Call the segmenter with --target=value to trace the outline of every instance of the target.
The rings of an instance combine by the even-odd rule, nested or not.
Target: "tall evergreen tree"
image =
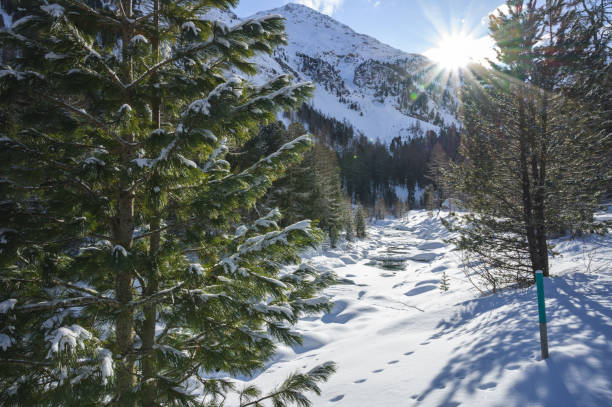
[[[507,1],[508,12],[491,16],[491,32],[499,47],[499,58],[504,64],[491,71],[475,67],[464,91],[463,110],[465,133],[462,146],[463,161],[455,170],[453,183],[468,200],[473,213],[462,217],[467,224],[456,223],[450,227],[460,232],[455,242],[477,261],[472,263],[491,289],[513,282],[529,284],[534,281],[536,270],[549,271],[548,258],[550,250],[548,239],[549,233],[570,228],[593,229],[593,215],[603,188],[601,165],[591,163],[599,154],[588,154],[601,145],[610,145],[603,122],[586,131],[580,130],[578,117],[582,114],[579,104],[563,96],[562,88],[576,82],[576,77],[568,73],[569,60],[587,57],[594,49],[571,46],[567,39],[568,28],[575,19],[577,3],[557,0],[538,7],[535,1]],[[595,59],[608,66],[610,58],[600,54]],[[568,122],[567,117],[574,117],[576,124]]]
[[[210,371],[249,374],[273,354],[277,343],[296,344],[301,338],[290,329],[301,313],[326,309],[324,298],[311,298],[334,279],[303,264],[280,274],[280,265],[299,262],[298,249],[315,243],[320,236],[307,220],[279,229],[280,212],[273,210],[254,223],[238,227],[241,209],[251,207],[291,162],[297,162],[312,143],[307,136],[299,137],[241,171],[233,170],[224,158],[228,146],[244,143],[259,122],[273,120],[276,109],[302,102],[312,89],[308,83],[292,84],[287,76],[279,76],[263,86],[252,86],[240,76],[227,77],[227,72],[255,73],[247,58],[285,42],[282,19],[275,17],[254,18],[230,27],[206,13],[213,8],[228,9],[237,0],[88,2],[57,0],[20,2],[21,17],[0,32],[0,45],[17,51],[3,59],[0,71],[1,136],[0,268],[0,331],[3,338],[0,379],[0,405],[81,405],[130,406],[199,405],[198,394],[210,405],[219,405],[233,385],[229,381],[211,378]],[[257,405],[265,398],[280,406],[292,404],[308,405],[304,392],[320,392],[317,383],[326,380],[335,367],[328,363],[308,373],[291,376],[278,390],[267,396],[250,387],[241,393],[240,405]]]
[[[340,176],[336,153],[328,147],[318,140],[313,149],[313,171],[315,179],[315,185],[313,201],[313,216],[320,221],[319,225],[328,234],[331,246],[335,247],[346,224],[346,216],[344,196],[341,185]]]
[[[438,208],[440,207],[444,200],[450,196],[450,186],[445,175],[449,170],[450,161],[440,142],[437,142],[433,147],[430,158],[427,165],[426,177],[433,183],[434,193],[434,206]]]
[[[306,218],[311,219],[319,219],[320,214],[314,213],[314,199],[316,187],[313,152],[312,149],[304,153],[304,159],[299,163],[292,165],[287,171],[283,177],[275,181],[263,203],[268,207],[278,207],[282,209],[283,213],[283,224],[288,225]],[[287,140],[293,140],[305,133],[304,127],[299,123],[291,123],[287,129],[286,136]]]
[[[346,240],[350,242],[354,240],[355,234],[355,227],[353,219],[353,213],[352,204],[349,198],[345,198],[344,203],[345,203],[344,210],[344,228]]]

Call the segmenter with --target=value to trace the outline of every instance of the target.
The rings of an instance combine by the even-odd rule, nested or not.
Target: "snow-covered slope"
[[[418,133],[422,134],[429,130],[437,131],[440,126],[458,125],[456,117],[457,101],[453,86],[444,73],[439,73],[426,58],[420,55],[407,53],[388,46],[371,37],[354,32],[351,28],[327,16],[305,6],[290,3],[282,7],[258,13],[254,18],[269,14],[283,16],[285,20],[288,45],[276,49],[273,56],[262,55],[254,59],[261,72],[254,80],[261,81],[281,73],[289,73],[299,80],[313,81],[317,86],[312,105],[324,115],[333,117],[340,121],[346,121],[369,138],[378,138],[387,143],[397,136],[409,138]]]
[[[312,253],[309,261],[318,266],[331,268],[349,283],[330,288],[325,292],[335,304],[331,313],[302,319],[296,327],[305,338],[303,346],[282,349],[266,370],[248,381],[269,390],[293,371],[305,371],[331,359],[338,364],[338,372],[323,386],[321,397],[312,396],[314,406],[498,406],[511,407],[534,406],[612,406],[612,237],[589,236],[582,240],[557,239],[555,250],[561,253],[551,260],[551,278],[544,279],[551,358],[543,362],[540,357],[539,331],[536,288],[513,289],[482,297],[466,279],[458,255],[442,240],[449,235],[439,220],[448,212],[430,218],[425,211],[411,211],[406,219],[381,222],[370,228],[368,238],[345,249]],[[408,259],[404,270],[385,270],[370,261],[391,252]],[[440,292],[438,286],[444,272],[450,279],[450,291]]]

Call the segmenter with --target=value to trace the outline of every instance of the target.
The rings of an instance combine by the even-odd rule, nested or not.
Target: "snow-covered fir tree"
[[[294,84],[285,75],[257,87],[240,76],[255,71],[247,59],[257,52],[271,53],[274,46],[285,42],[282,19],[273,16],[247,20],[231,27],[215,19],[214,9],[235,6],[236,0],[171,1],[92,1],[22,2],[12,26],[0,31],[0,46],[15,51],[4,55],[0,72],[1,149],[0,260],[0,333],[2,340],[0,383],[0,405],[145,406],[219,404],[232,389],[231,382],[212,378],[211,371],[250,374],[274,354],[277,343],[296,344],[301,339],[291,328],[302,313],[325,309],[329,304],[316,293],[334,281],[332,273],[321,274],[307,265],[281,267],[299,261],[299,250],[320,240],[320,233],[306,220],[279,228],[280,212],[274,209],[251,224],[240,225],[240,212],[252,206],[278,177],[312,145],[308,136],[301,136],[243,170],[233,170],[224,158],[228,146],[241,144],[253,134],[258,123],[272,120],[277,109],[299,105],[313,88],[309,83]],[[241,405],[258,405],[261,399],[271,399],[275,405],[307,404],[306,391],[320,392],[317,384],[334,372],[333,364],[324,364],[308,373],[294,374],[269,395],[248,387],[240,396]]]
[[[439,285],[439,289],[441,292],[445,292],[449,290],[450,288],[450,282],[446,272],[443,272],[440,281]]]

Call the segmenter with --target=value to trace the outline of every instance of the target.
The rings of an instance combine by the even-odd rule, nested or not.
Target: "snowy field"
[[[280,382],[292,371],[309,369],[331,359],[338,364],[338,372],[324,385],[321,397],[309,395],[317,406],[612,406],[612,238],[590,237],[585,240],[560,239],[553,242],[560,255],[552,259],[552,277],[545,280],[550,356],[546,361],[541,361],[535,287],[482,296],[466,281],[458,254],[442,241],[448,236],[437,215],[430,219],[425,211],[413,211],[403,220],[385,221],[369,227],[368,238],[345,249],[311,253],[309,261],[320,267],[332,269],[348,283],[332,287],[325,292],[335,304],[331,313],[301,320],[297,327],[306,339],[301,347],[283,348],[265,370],[250,381],[267,391]],[[371,259],[389,254],[406,258],[405,270],[387,270],[372,264]],[[444,271],[450,279],[450,290],[443,293],[439,290],[439,281]]]

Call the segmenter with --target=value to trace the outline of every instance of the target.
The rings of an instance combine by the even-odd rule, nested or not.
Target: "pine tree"
[[[441,292],[447,292],[450,288],[450,282],[446,273],[447,272],[443,272],[440,282],[440,284],[439,288]]]
[[[295,106],[311,92],[311,84],[292,84],[287,76],[278,76],[263,86],[253,86],[240,76],[226,76],[227,72],[255,73],[247,58],[285,42],[282,20],[276,16],[251,19],[231,27],[208,16],[208,9],[233,7],[237,1],[134,2],[128,0],[105,2],[59,1],[55,3],[36,1],[20,3],[21,18],[0,33],[0,45],[17,51],[3,59],[0,71],[0,99],[3,122],[0,137],[1,195],[0,330],[5,348],[1,354],[0,405],[102,405],[123,406],[196,405],[196,395],[204,395],[211,405],[219,405],[233,386],[229,381],[211,378],[210,372],[249,374],[274,354],[277,342],[292,345],[302,340],[290,328],[302,313],[328,308],[323,298],[311,298],[334,280],[333,274],[322,274],[304,264],[279,274],[279,265],[299,262],[299,250],[321,238],[307,220],[279,229],[280,212],[272,210],[252,224],[239,226],[241,210],[252,207],[290,163],[297,162],[312,143],[307,136],[299,137],[241,171],[233,170],[224,158],[228,148],[243,143],[261,122],[270,122],[279,108]],[[294,375],[268,396],[250,387],[241,393],[241,405],[253,405],[266,398],[278,406],[307,404],[304,391],[321,392],[316,384],[329,378],[335,367],[328,363],[308,373]]]
[[[356,211],[355,216],[355,233],[357,238],[362,239],[366,238],[367,235],[366,230],[366,216],[363,207],[359,206]]]

